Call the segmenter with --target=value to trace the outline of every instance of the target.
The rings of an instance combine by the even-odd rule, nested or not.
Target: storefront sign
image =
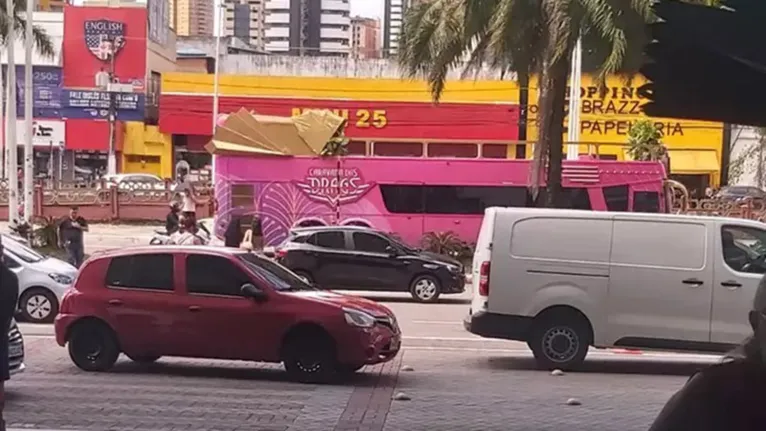
[[[35,120],[33,123],[33,133],[32,142],[35,147],[64,147],[66,134],[65,131],[65,122],[60,120]],[[19,119],[16,124],[16,131],[18,139],[18,145],[24,145],[26,141],[26,121]]]
[[[108,119],[110,103],[110,93],[102,91],[88,91],[65,89],[62,93],[62,117],[80,119],[88,118],[97,119]],[[145,95],[137,93],[118,93],[114,95],[115,99],[116,119],[124,121],[142,121],[144,117]]]
[[[33,66],[33,116],[36,118],[60,118],[61,100],[62,68],[55,66]],[[16,89],[17,100],[16,107],[17,117],[23,117],[25,109],[25,73],[23,66],[16,66]],[[3,79],[5,79],[7,66],[3,64]]]
[[[104,62],[109,61],[112,56],[116,57],[119,52],[125,45],[125,23],[101,19],[99,20],[85,20],[84,26],[85,43],[90,51],[95,57]]]

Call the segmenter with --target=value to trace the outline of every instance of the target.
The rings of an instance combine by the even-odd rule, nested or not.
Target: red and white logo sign
[[[373,187],[373,183],[369,183],[365,182],[358,168],[310,168],[304,180],[296,182],[296,186],[305,193],[308,198],[314,201],[334,206],[338,204],[346,204],[356,202]]]

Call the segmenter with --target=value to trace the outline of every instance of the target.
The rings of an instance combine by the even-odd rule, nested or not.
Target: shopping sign
[[[316,167],[314,168],[309,168],[307,174],[304,179],[295,183],[298,188],[311,200],[333,206],[340,204],[349,204],[357,201],[375,185],[365,181],[358,168],[328,168]]]
[[[112,55],[116,56],[119,51],[125,46],[125,23],[103,19],[98,20],[85,20],[84,26],[85,43],[91,53],[97,58],[102,61],[108,61]]]
[[[65,122],[60,120],[34,120],[32,124],[32,142],[34,147],[63,147],[65,143]],[[22,119],[18,119],[16,123],[16,129],[18,145],[23,146],[26,141],[26,122]]]

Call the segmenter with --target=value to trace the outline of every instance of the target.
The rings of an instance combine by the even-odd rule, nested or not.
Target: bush
[[[446,232],[429,232],[425,233],[421,240],[422,247],[425,251],[456,257],[465,244],[453,231],[448,231]]]

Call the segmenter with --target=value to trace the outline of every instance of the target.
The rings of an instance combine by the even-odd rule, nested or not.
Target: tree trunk
[[[527,145],[526,147],[528,125],[529,107],[529,90],[530,70],[523,70],[516,73],[518,74],[519,93],[519,107],[518,140],[524,142],[516,145],[516,152],[515,157],[518,159],[527,159],[526,153]]]
[[[555,208],[561,203],[563,144],[563,139],[566,98],[568,93],[567,88],[572,51],[575,45],[577,31],[571,31],[568,35],[562,34],[562,25],[550,24],[547,47],[543,54],[542,69],[538,86],[539,90],[538,115],[538,142],[534,153],[532,186],[534,194],[545,170],[546,192],[545,207]],[[560,14],[554,9],[564,6],[557,0],[547,0],[544,5],[544,10],[548,12],[549,16],[554,16]],[[567,38],[565,55],[555,58],[556,47],[563,38]]]

